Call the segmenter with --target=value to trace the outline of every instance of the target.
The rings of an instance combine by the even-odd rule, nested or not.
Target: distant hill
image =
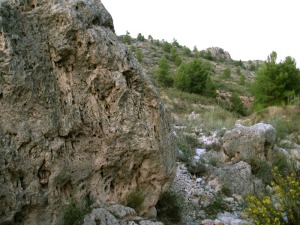
[[[218,104],[221,103],[225,105],[230,104],[230,96],[235,92],[243,102],[245,108],[250,108],[253,101],[253,98],[250,90],[250,86],[254,80],[256,72],[263,61],[257,60],[247,61],[235,60],[231,58],[230,53],[219,47],[211,47],[203,50],[199,50],[195,47],[193,50],[181,45],[174,39],[172,43],[162,40],[156,40],[151,37],[145,38],[141,34],[135,39],[128,34],[117,37],[128,46],[133,55],[137,57],[149,76],[159,88],[160,92],[164,92],[166,88],[160,88],[160,85],[155,80],[155,71],[157,70],[159,61],[163,56],[167,59],[172,74],[175,74],[179,64],[177,61],[172,60],[175,51],[182,62],[187,62],[196,58],[199,58],[210,63],[211,65],[211,78],[215,85],[217,90],[217,95],[216,99]]]

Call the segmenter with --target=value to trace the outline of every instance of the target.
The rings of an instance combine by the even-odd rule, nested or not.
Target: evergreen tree
[[[126,30],[126,35],[123,36],[123,43],[130,45],[131,43],[131,37],[129,32],[127,31]]]
[[[171,44],[166,41],[164,41],[163,44],[163,50],[168,53],[170,53],[172,46]]]
[[[170,71],[167,59],[163,56],[160,60],[159,62],[159,66],[157,70],[156,69],[156,74],[158,82],[162,85],[166,87],[168,87],[172,86],[173,82],[173,80],[170,76]]]
[[[209,97],[216,97],[216,88],[213,82],[210,77],[209,75],[206,80],[205,85],[203,92],[203,95]]]
[[[244,74],[242,74],[240,75],[239,84],[243,86],[245,85],[245,83],[246,79]]]
[[[288,99],[293,96],[300,93],[300,71],[296,68],[296,64],[294,60],[290,57],[286,57],[284,61],[277,64],[276,62],[277,56],[277,52],[272,52],[266,61],[261,66],[258,72],[253,85],[253,92],[255,100],[254,103],[254,108],[257,110],[272,105],[283,105],[288,103]]]
[[[192,52],[188,47],[184,46],[183,49],[183,53],[187,56],[192,56]]]
[[[178,55],[177,55],[175,60],[175,64],[176,66],[180,66],[182,62],[182,60],[180,56]]]
[[[228,66],[227,68],[225,68],[223,72],[223,76],[226,78],[230,78],[231,74],[231,70]]]
[[[141,50],[139,48],[136,53],[137,60],[140,62],[142,62],[143,55]]]
[[[145,41],[145,38],[140,32],[137,37],[137,40],[143,42]]]
[[[173,46],[170,51],[170,60],[174,62],[175,62],[178,55],[177,52],[177,48],[174,46]]]
[[[209,79],[210,64],[205,63],[199,59],[195,59],[187,63],[182,63],[179,67],[175,76],[174,81],[175,87],[182,91],[195,93],[200,94],[208,93],[207,94],[207,95],[211,95],[208,90],[209,86],[213,87],[212,85],[212,81],[207,79]],[[206,86],[207,84],[207,90],[206,88],[205,90]]]
[[[245,115],[245,111],[243,103],[239,96],[235,93],[232,93],[232,95],[230,99],[231,103],[230,111],[243,115]]]

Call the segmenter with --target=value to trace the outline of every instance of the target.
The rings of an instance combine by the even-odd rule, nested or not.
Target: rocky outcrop
[[[223,186],[229,189],[231,193],[233,193],[244,196],[254,193],[254,191],[259,192],[262,190],[263,186],[262,182],[257,178],[254,177],[251,172],[251,166],[247,163],[243,161],[240,161],[239,163],[226,165],[220,168],[213,168],[212,173],[218,180]]]
[[[92,212],[85,216],[83,225],[95,225],[99,224],[104,225],[163,225],[163,223],[149,220],[145,220],[137,215],[137,214],[134,209],[118,204],[114,203],[109,203],[98,201],[92,205]]]
[[[248,161],[254,158],[261,159],[267,159],[272,152],[275,144],[276,136],[276,131],[273,126],[268,124],[259,123],[251,127],[247,127],[240,125],[233,129],[228,131],[224,134],[223,141],[223,148],[226,154],[233,160],[237,162],[243,160]]]
[[[3,0],[0,4],[0,160],[0,224],[42,224],[63,224],[63,208],[73,197],[78,201],[86,197],[93,201],[97,199],[123,202],[132,192],[139,191],[143,193],[144,199],[140,213],[147,216],[148,209],[153,209],[161,192],[167,189],[174,176],[175,163],[170,125],[163,106],[157,93],[137,61],[129,53],[126,47],[119,43],[114,31],[112,18],[99,0]]]
[[[209,47],[211,48],[207,48],[206,51],[210,51],[213,57],[218,60],[222,59],[227,62],[230,62],[232,60],[230,55],[226,50],[225,52],[222,48],[218,47]]]

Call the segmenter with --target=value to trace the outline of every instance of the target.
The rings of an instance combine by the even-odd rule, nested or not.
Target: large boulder
[[[214,168],[214,170],[212,170],[212,174],[219,180],[222,185],[229,189],[231,193],[238,194],[244,196],[251,193],[252,194],[253,194],[255,190],[257,192],[261,192],[263,185],[261,181],[257,178],[252,175],[251,171],[251,167],[247,162],[241,161],[240,162],[233,164],[229,164],[219,168]]]
[[[154,207],[161,192],[167,189],[173,179],[175,172],[175,157],[172,144],[172,130],[164,108],[157,92],[137,61],[123,44],[119,43],[115,34],[112,19],[100,0],[1,0],[0,5],[0,224],[63,224],[63,208],[72,198],[79,202],[86,197],[93,201],[97,199],[125,202],[130,194],[139,191],[144,197],[140,214],[147,215],[148,210]]]
[[[241,160],[248,161],[254,158],[261,159],[268,159],[272,153],[272,151],[274,148],[276,137],[276,131],[273,126],[268,124],[259,123],[255,125],[250,127],[239,125],[235,128],[226,132],[223,138],[223,149],[226,155],[227,155],[233,160],[237,162]]]

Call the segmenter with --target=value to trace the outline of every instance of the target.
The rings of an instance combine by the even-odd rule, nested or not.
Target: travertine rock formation
[[[1,0],[0,5],[0,224],[63,224],[63,207],[72,197],[78,200],[89,197],[92,201],[98,199],[123,202],[131,192],[140,191],[146,196],[140,214],[147,215],[147,211],[156,205],[159,194],[168,187],[174,176],[175,158],[172,146],[171,128],[163,106],[156,91],[138,63],[128,52],[126,48],[118,42],[114,31],[112,18],[99,0]]]

